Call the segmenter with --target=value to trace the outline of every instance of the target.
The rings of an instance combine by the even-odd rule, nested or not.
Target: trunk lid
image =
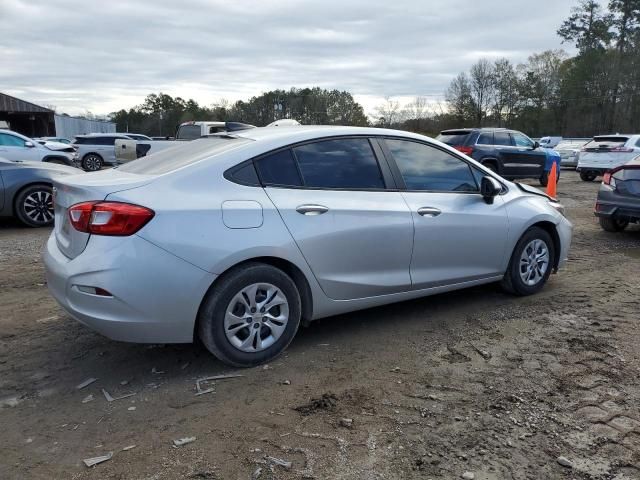
[[[151,176],[121,172],[115,169],[93,173],[89,173],[54,179],[54,200],[55,222],[54,230],[57,244],[62,253],[66,256],[73,259],[83,252],[91,235],[76,230],[71,224],[68,213],[68,208],[80,202],[104,200],[110,194],[139,187],[149,183],[155,178]]]

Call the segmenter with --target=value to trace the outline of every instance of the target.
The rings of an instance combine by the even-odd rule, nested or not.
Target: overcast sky
[[[246,99],[270,89],[311,86],[351,91],[370,114],[384,96],[406,98],[424,94],[435,100],[441,95],[452,78],[482,57],[506,57],[517,63],[525,60],[529,54],[562,46],[555,32],[577,0],[383,0],[221,0],[88,1],[84,0],[0,0],[0,91],[40,104],[55,105],[59,111],[75,114],[88,110],[102,115],[141,103],[147,94],[160,91],[208,105],[222,98],[232,101]]]

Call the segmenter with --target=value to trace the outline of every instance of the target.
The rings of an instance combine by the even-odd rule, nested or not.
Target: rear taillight
[[[155,214],[152,210],[138,205],[116,202],[94,202],[78,203],[69,208],[69,217],[72,225],[78,231],[97,235],[118,236],[126,236],[134,234],[150,221]]]
[[[603,178],[602,183],[606,185],[610,185],[612,178],[612,173],[610,172],[606,172],[603,176]]]
[[[473,147],[467,146],[454,146],[455,149],[465,154],[466,155],[471,156],[473,152]]]

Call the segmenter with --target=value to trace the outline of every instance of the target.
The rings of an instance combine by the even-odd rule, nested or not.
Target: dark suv
[[[520,132],[501,128],[467,128],[442,131],[436,139],[457,149],[507,179],[532,178],[539,179],[541,185],[546,186],[548,177],[553,161],[548,159],[547,152],[527,136]],[[559,177],[560,170],[558,165],[557,172]]]

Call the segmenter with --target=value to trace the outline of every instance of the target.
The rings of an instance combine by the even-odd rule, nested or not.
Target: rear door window
[[[494,145],[505,146],[512,146],[512,144],[511,135],[507,132],[495,132],[494,135]]]
[[[395,160],[408,190],[413,190],[447,192],[477,192],[479,189],[470,167],[467,163],[451,154],[429,145],[405,140],[393,139],[386,139],[385,141]]]
[[[493,145],[494,143],[494,136],[493,132],[485,132],[480,134],[476,143],[479,145]]]
[[[369,140],[364,138],[349,138],[346,139],[325,140],[294,147],[293,151],[295,155],[304,186],[316,188],[339,189],[384,189],[385,185],[381,171]]]

